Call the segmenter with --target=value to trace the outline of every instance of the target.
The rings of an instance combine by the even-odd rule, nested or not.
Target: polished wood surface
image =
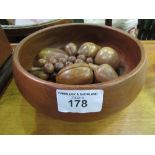
[[[25,100],[19,92],[15,84],[14,80],[12,80],[9,86],[4,94],[0,100],[0,134],[155,134],[155,41],[144,41],[143,44],[145,49],[148,56],[148,62],[149,62],[147,74],[146,82],[144,87],[136,99],[127,107],[121,111],[99,121],[79,123],[75,122],[70,122],[62,121],[57,119],[51,118],[37,111],[30,105]]]
[[[17,48],[13,55],[13,68],[14,78],[18,87],[20,91],[30,104],[38,109],[51,116],[57,118],[70,121],[92,121],[101,119],[104,117],[108,117],[109,114],[119,111],[126,106],[128,106],[135,98],[137,96],[143,85],[145,80],[146,64],[146,55],[140,43],[134,38],[133,38],[128,34],[120,30],[105,26],[101,26],[88,24],[77,24],[73,23],[53,27],[49,27],[36,32],[30,35],[21,42]],[[75,42],[78,46],[82,43],[89,41],[97,44],[101,46],[109,46],[114,48],[118,52],[120,59],[120,64],[124,67],[125,73],[121,76],[113,80],[102,83],[89,84],[81,85],[70,85],[60,84],[53,82],[46,81],[36,77],[26,71],[28,69],[32,66],[34,59],[40,50],[46,47],[57,47],[55,48],[63,47],[69,42]],[[58,111],[56,92],[57,89],[76,90],[89,90],[100,89],[104,90],[104,101],[102,110],[100,112],[84,113],[65,113]]]

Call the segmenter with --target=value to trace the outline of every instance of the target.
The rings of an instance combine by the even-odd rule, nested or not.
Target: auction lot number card
[[[102,109],[103,102],[104,92],[102,89],[86,90],[63,90],[57,89],[56,92],[57,98],[57,102],[58,110],[59,112],[70,113],[85,113],[100,112]]]

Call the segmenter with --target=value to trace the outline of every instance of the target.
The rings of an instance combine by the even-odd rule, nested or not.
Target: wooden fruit
[[[83,55],[85,55],[87,57],[95,57],[100,47],[97,45],[91,42],[87,42],[83,43],[80,47],[78,51],[78,54]]]
[[[63,50],[55,48],[45,48],[43,49],[39,52],[38,57],[44,59],[49,59],[49,61],[51,57],[54,58],[60,58],[60,57],[64,58],[68,58],[68,56]]]
[[[113,48],[109,47],[104,47],[100,49],[97,54],[95,58],[95,63],[98,65],[104,64],[108,64],[112,66],[113,68],[117,68],[120,62],[120,60],[118,54]]]
[[[108,64],[104,64],[100,65],[94,72],[95,76],[95,81],[98,82],[104,82],[113,80],[118,78],[118,76],[114,69]]]
[[[77,45],[76,44],[71,42],[72,43],[68,43],[65,47],[65,50],[68,55],[73,56],[77,54]]]
[[[60,71],[57,75],[56,80],[57,83],[67,84],[74,85],[87,84],[91,84],[93,81],[93,72],[90,68],[89,65],[88,65],[84,63],[75,63],[77,64],[70,65],[66,67],[61,70]]]
[[[47,63],[44,65],[44,69],[46,73],[50,74],[54,72],[54,68],[53,64],[49,63]]]
[[[42,71],[34,71],[30,73],[37,77],[43,80],[47,80],[49,76],[49,75],[45,73]]]
[[[41,59],[43,58],[39,59],[37,64],[39,67],[43,67],[47,62],[47,60],[45,59]]]

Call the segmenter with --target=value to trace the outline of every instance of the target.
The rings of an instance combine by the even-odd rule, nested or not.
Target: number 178
[[[67,102],[71,104],[70,105],[72,108],[73,106],[78,107],[80,106],[84,108],[85,107],[87,107],[87,100],[70,100]]]

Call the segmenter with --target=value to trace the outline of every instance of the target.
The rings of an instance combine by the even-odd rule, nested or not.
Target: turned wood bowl
[[[138,40],[132,37],[128,34],[120,30],[106,26],[100,26],[88,24],[64,24],[57,26],[49,27],[38,31],[30,35],[21,41],[17,47],[13,55],[13,68],[14,78],[19,89],[22,94],[26,99],[29,103],[37,109],[53,117],[69,121],[91,121],[101,119],[108,116],[121,110],[130,104],[136,97],[142,88],[145,80],[146,67],[147,63],[146,54],[142,46]],[[56,47],[61,48],[69,42],[74,42],[79,45],[87,41],[93,42],[102,46],[108,46],[112,47],[117,50],[121,60],[121,64],[124,66],[125,70],[124,74],[120,76],[115,80],[110,81],[102,83],[89,84],[85,85],[70,85],[60,84],[43,80],[40,79],[32,75],[27,71],[32,65],[33,60],[37,54],[42,48],[49,47]],[[85,113],[69,112],[60,112],[58,109],[57,96],[56,91],[59,90],[104,90],[102,109],[98,112]]]

